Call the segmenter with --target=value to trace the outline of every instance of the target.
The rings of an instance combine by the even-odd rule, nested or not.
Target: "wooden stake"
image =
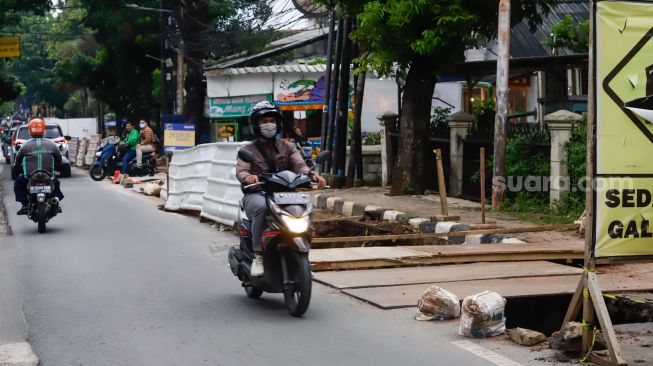
[[[448,208],[447,201],[446,188],[443,167],[441,149],[437,149],[433,151],[436,155],[437,166],[438,184],[438,188],[440,196],[441,211],[443,216],[448,216]]]
[[[486,201],[485,192],[486,183],[485,170],[485,148],[481,146],[480,151],[480,175],[481,177],[480,181],[481,187],[480,185],[481,195],[481,212],[482,218],[481,223],[484,224],[486,223],[486,210],[485,205]]]
[[[406,234],[377,235],[365,236],[339,237],[327,237],[313,238],[312,243],[353,242],[378,241],[403,240],[436,238],[443,237],[463,237],[469,235],[485,234],[516,233],[525,233],[551,231],[578,229],[578,224],[559,224],[561,225],[541,226],[528,227],[506,228],[488,229],[452,232],[436,233]]]

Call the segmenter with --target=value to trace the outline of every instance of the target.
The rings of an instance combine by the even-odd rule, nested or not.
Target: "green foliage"
[[[493,98],[489,98],[473,106],[472,111],[472,115],[476,116],[476,124],[474,127],[475,131],[481,134],[486,135],[493,135],[494,131],[494,127],[496,111],[496,107],[495,102]]]
[[[549,204],[548,192],[529,192],[521,191],[507,197],[505,207],[520,219],[550,223],[565,223],[572,222],[580,216],[585,208],[585,192],[579,189],[579,183],[586,177],[586,149],[587,133],[586,124],[584,121],[573,127],[572,137],[565,147],[568,157],[567,163],[571,187],[571,191],[563,196],[552,208]],[[538,153],[525,148],[524,142],[530,143],[548,141],[549,137],[547,132],[534,131],[511,138],[506,145],[506,175],[523,175],[548,176],[550,172],[550,156],[543,152]],[[528,214],[537,214],[537,216],[528,216]],[[526,155],[529,159],[523,159]]]
[[[44,14],[47,9],[49,9],[51,1],[49,0],[2,0],[0,3],[0,23],[1,27],[19,24],[22,16],[28,14],[36,15],[40,14]]]
[[[550,134],[544,130],[534,130],[529,132],[515,135],[508,139],[506,143],[506,176],[519,176],[523,177],[532,176],[549,176],[550,172],[550,153],[548,149],[544,148],[538,148],[538,144],[544,144],[550,142]]]
[[[25,87],[16,76],[4,73],[0,73],[0,102],[12,101],[17,98],[25,92]]]
[[[357,16],[357,28],[351,37],[356,41],[366,46],[369,51],[363,59],[364,63],[384,75],[391,75],[396,67],[408,68],[417,57],[426,57],[433,61],[434,72],[446,71],[458,62],[464,61],[464,50],[467,45],[476,44],[479,40],[492,38],[497,33],[497,23],[498,1],[458,0],[445,1],[429,0],[338,0],[334,2],[344,13]],[[512,0],[512,24],[526,19],[533,30],[542,21],[542,17],[547,15],[551,5],[557,3],[557,0]],[[333,0],[317,0],[317,2],[329,5]]]
[[[158,67],[151,72],[152,78],[152,86],[153,84],[152,92],[152,96],[155,100],[159,100],[161,91],[161,71]]]
[[[362,137],[362,145],[379,145],[381,142],[381,132],[363,132]]]
[[[4,102],[0,102],[0,116],[7,116],[13,114],[14,110],[14,107],[13,102],[6,101]]]
[[[573,17],[568,13],[563,19],[551,27],[551,35],[543,40],[542,43],[547,46],[554,48],[566,48],[576,53],[585,53],[589,52],[589,20],[584,20],[576,23]]]
[[[25,87],[25,92],[21,103],[28,107],[35,103],[47,103],[60,109],[68,97],[66,92],[57,85],[53,71],[54,63],[48,56],[45,36],[51,33],[54,20],[50,14],[42,16],[23,16],[17,25],[5,28],[8,31],[21,36],[21,56],[7,61],[6,70],[17,77]]]
[[[64,104],[64,109],[67,114],[72,115],[81,115],[83,109],[82,92],[79,90],[70,95],[68,99]]]
[[[449,129],[448,125],[447,118],[451,113],[451,108],[447,107],[442,107],[436,106],[433,110],[431,116],[430,127],[430,131],[431,135],[445,136],[449,136]]]

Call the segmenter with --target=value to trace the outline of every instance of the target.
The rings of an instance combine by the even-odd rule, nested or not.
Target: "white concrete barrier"
[[[161,193],[167,196],[165,210],[175,211],[183,209],[187,210],[200,211],[201,217],[227,225],[232,226],[237,220],[239,208],[239,201],[243,195],[236,177],[236,161],[238,149],[246,143],[230,143],[223,142],[199,145],[190,149],[175,152],[172,159],[169,172],[169,190]]]
[[[171,211],[175,211],[183,209],[197,211],[201,211],[203,206],[203,197],[206,191],[207,179],[211,171],[211,164],[214,156],[218,148],[217,143],[199,145],[187,150],[179,151],[174,153],[169,169],[169,188],[165,209]]]
[[[239,201],[243,196],[240,184],[236,177],[236,161],[238,149],[247,143],[217,143],[218,148],[214,157],[211,163],[211,171],[210,175],[207,179],[207,186],[205,194],[203,197],[203,205],[200,216],[225,225],[232,226],[237,221],[239,208]]]

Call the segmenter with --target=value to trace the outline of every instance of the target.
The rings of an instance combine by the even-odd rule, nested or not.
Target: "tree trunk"
[[[402,113],[400,119],[400,132],[396,163],[393,174],[393,181],[391,189],[391,195],[415,194],[421,194],[425,193],[424,164],[428,151],[429,122],[431,113],[433,91],[437,80],[433,63],[428,57],[418,57],[412,61],[406,80],[403,93],[402,106]]]
[[[205,52],[197,47],[187,47],[184,51],[186,61],[186,72],[184,86],[186,96],[183,107],[185,121],[196,124],[196,143],[210,142],[210,128],[208,119],[204,115],[204,103],[206,95],[206,84],[203,80],[204,72],[201,60],[206,58]],[[200,45],[204,41],[203,36],[210,21],[210,15],[208,7],[208,1],[204,0],[189,1],[181,0],[175,0],[175,11],[185,45]]]

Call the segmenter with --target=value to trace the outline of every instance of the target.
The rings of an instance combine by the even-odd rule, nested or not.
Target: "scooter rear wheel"
[[[261,297],[263,293],[263,291],[259,289],[249,286],[245,286],[247,287],[244,287],[246,293],[249,298],[253,299],[257,299]]]
[[[37,215],[38,232],[41,233],[45,233],[46,231],[46,219],[45,204],[43,203],[38,203],[37,206],[36,217]]]
[[[284,298],[286,306],[290,314],[295,317],[301,317],[308,309],[310,302],[312,286],[312,279],[310,269],[310,264],[307,255],[295,253],[286,256],[286,262],[288,266],[288,272],[291,280],[293,281],[294,285],[284,290]]]

